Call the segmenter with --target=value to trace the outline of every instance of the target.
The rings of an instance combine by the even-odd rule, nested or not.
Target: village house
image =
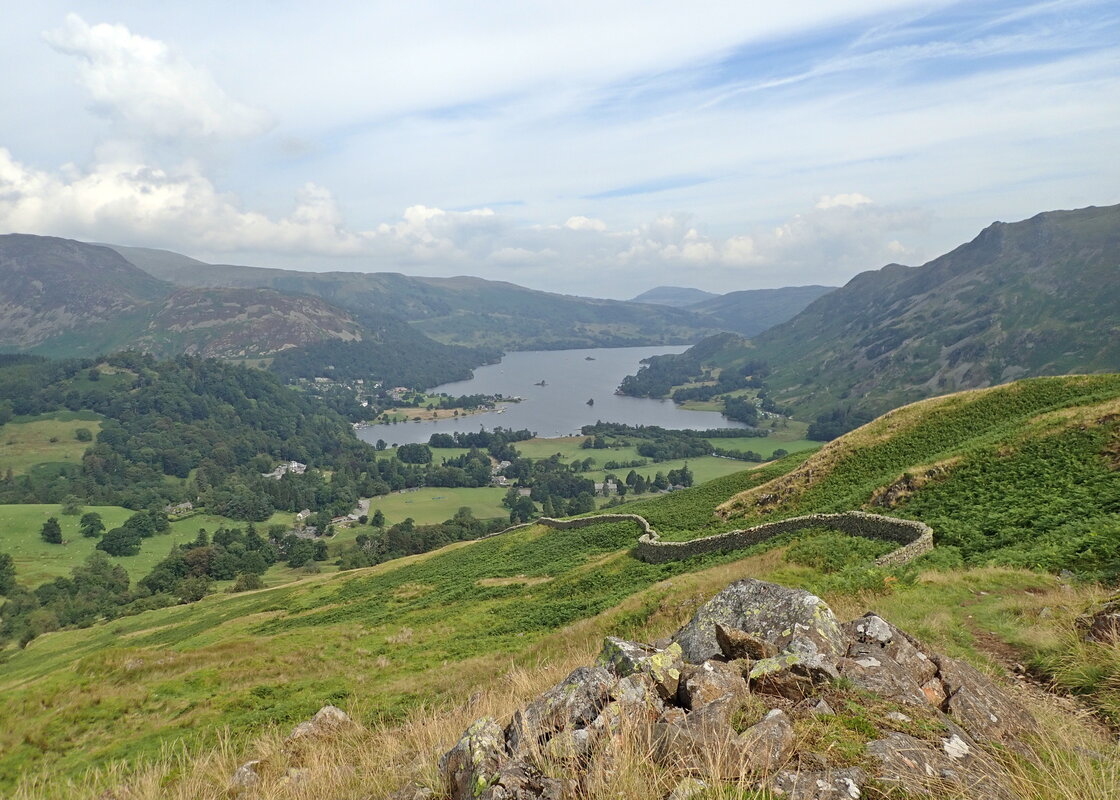
[[[270,472],[261,474],[265,477],[278,480],[289,472],[296,475],[301,475],[305,473],[307,469],[307,465],[297,461],[291,461],[281,464]]]

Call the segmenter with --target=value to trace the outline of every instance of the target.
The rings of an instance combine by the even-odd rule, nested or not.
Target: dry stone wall
[[[636,548],[636,556],[649,564],[685,559],[700,554],[745,548],[783,534],[816,527],[824,527],[850,535],[899,543],[899,547],[875,561],[880,566],[894,566],[908,562],[933,549],[933,529],[921,522],[856,511],[805,515],[684,542],[661,542],[659,535],[644,517],[634,514],[605,514],[567,519],[557,519],[545,517],[506,529],[494,535],[499,535],[536,524],[560,530],[572,529],[613,522],[635,522],[641,531]]]

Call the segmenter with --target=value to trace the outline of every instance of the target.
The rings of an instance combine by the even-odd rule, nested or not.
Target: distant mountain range
[[[318,374],[354,378],[342,370],[331,372],[334,360],[365,367],[360,377],[374,376],[396,384],[425,385],[469,377],[471,368],[498,357],[495,349],[453,347],[435,342],[396,317],[352,313],[315,297],[262,288],[179,288],[144,271],[110,247],[48,237],[13,234],[0,237],[0,348],[56,356],[88,356],[135,347],[163,357],[182,353],[227,359],[288,359],[314,345],[323,362]]]
[[[691,343],[720,329],[708,319],[685,310],[535,291],[510,283],[471,277],[435,278],[409,276],[397,273],[309,272],[243,266],[207,264],[172,252],[112,245],[115,250],[132,263],[156,277],[179,286],[201,288],[264,288],[316,297],[355,315],[359,320],[378,319],[387,314],[410,322],[420,331],[438,341],[450,344],[520,350]]]
[[[1120,206],[1043,213],[1018,223],[993,223],[970,242],[920,267],[892,265],[857,275],[846,286],[819,297],[797,315],[748,341],[730,337],[704,359],[707,363],[724,367],[765,360],[771,370],[766,382],[774,399],[806,416],[838,408],[875,413],[921,398],[1033,376],[1120,370]]]
[[[84,242],[12,233],[0,238],[0,348],[58,356],[90,356],[126,348],[140,348],[163,357],[180,353],[228,359],[266,360],[287,377],[375,377],[401,384],[428,385],[466,378],[474,366],[494,360],[503,349],[547,349],[692,343],[722,330],[757,332],[775,319],[789,317],[813,297],[800,289],[719,296],[697,290],[679,290],[705,302],[724,302],[711,310],[560,295],[472,277],[428,278],[391,273],[309,272],[208,263],[169,251]]]
[[[734,332],[747,336],[755,336],[776,325],[789,320],[818,298],[835,290],[835,287],[810,285],[769,289],[743,290],[716,296],[688,306],[688,310],[702,315],[722,330]]]
[[[688,287],[668,286],[659,286],[640,294],[630,300],[630,302],[660,305],[682,308],[707,300],[717,298],[719,294]]]

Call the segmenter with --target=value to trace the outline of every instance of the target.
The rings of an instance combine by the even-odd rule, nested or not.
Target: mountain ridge
[[[765,331],[746,343],[731,342],[707,359],[724,368],[749,361],[765,361],[770,367],[766,388],[777,403],[804,417],[839,408],[876,414],[910,401],[948,392],[994,385],[1029,376],[1109,371],[1120,367],[1120,205],[1041,213],[1020,222],[990,224],[973,239],[918,267],[892,264],[856,275],[844,287],[820,296],[792,318]]]
[[[407,321],[428,336],[446,344],[495,347],[523,350],[692,343],[719,329],[705,318],[683,309],[555,293],[531,289],[511,282],[466,276],[440,277],[412,276],[397,272],[314,272],[250,266],[206,264],[172,252],[113,245],[117,251],[157,277],[181,286],[267,288],[315,296],[357,315],[390,313]]]

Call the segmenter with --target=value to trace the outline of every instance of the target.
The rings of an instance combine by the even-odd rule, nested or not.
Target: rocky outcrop
[[[576,798],[588,790],[584,775],[609,773],[625,750],[652,760],[668,779],[659,797],[703,797],[720,784],[802,800],[856,800],[867,786],[902,789],[911,797],[965,796],[982,800],[1013,798],[990,747],[997,744],[1003,752],[1029,752],[1022,738],[1035,724],[1030,715],[989,678],[966,664],[937,653],[873,613],[843,624],[821,599],[809,593],[755,580],[742,580],[716,595],[663,647],[608,637],[595,666],[580,668],[518,712],[505,728],[489,717],[475,722],[439,763],[443,783],[434,793],[455,800],[516,800]]]
[[[717,635],[717,625],[724,631],[725,646],[733,646],[730,639],[743,640],[742,633],[760,640],[759,651],[764,651],[766,643],[775,651],[807,656],[819,653],[840,655],[845,643],[839,623],[823,600],[807,592],[755,580],[741,580],[732,584],[701,607],[690,621],[674,638],[680,646],[687,661],[697,664],[721,655],[737,657],[739,652],[724,653]]]
[[[1120,643],[1120,595],[1117,595],[1096,606],[1078,620],[1078,624],[1082,631],[1086,640],[1107,644]]]

